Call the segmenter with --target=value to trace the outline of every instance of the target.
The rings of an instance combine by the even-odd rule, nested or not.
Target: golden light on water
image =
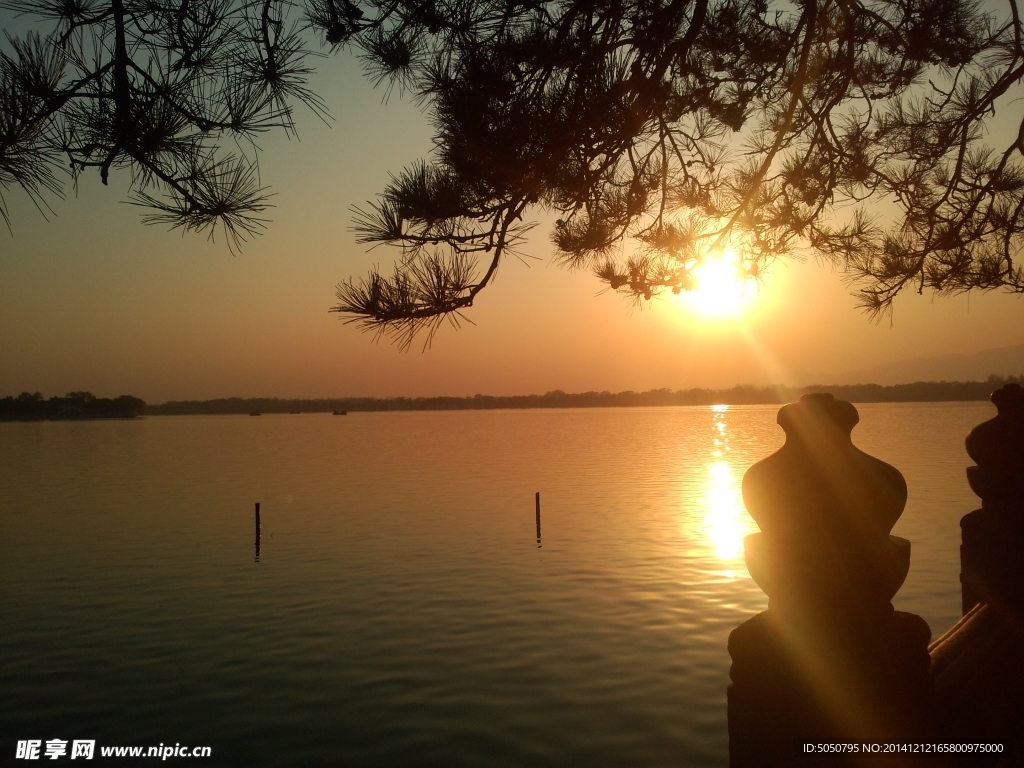
[[[710,319],[725,319],[736,318],[753,302],[757,295],[756,282],[742,271],[740,260],[732,250],[725,249],[719,258],[710,259],[694,269],[695,287],[681,294],[683,302],[692,310],[702,317]]]
[[[743,554],[743,537],[749,532],[745,523],[746,513],[742,500],[740,488],[740,479],[736,477],[728,461],[720,458],[707,466],[708,475],[704,498],[704,519],[705,535],[717,559],[729,561],[739,559]]]
[[[742,474],[731,461],[727,423],[728,405],[712,405],[711,410],[713,414],[710,459],[705,466],[706,472],[701,500],[702,506],[702,525],[705,541],[715,557],[725,563],[733,564],[743,558],[744,549],[743,540],[746,535],[756,531],[756,526],[747,513],[742,498],[741,484]]]

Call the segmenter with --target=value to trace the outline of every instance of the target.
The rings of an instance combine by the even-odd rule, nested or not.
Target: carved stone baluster
[[[921,738],[928,734],[932,718],[932,691],[928,673],[930,628],[920,616],[894,611],[891,602],[909,572],[910,543],[889,533],[902,513],[908,492],[900,471],[854,447],[850,433],[860,418],[854,407],[827,394],[813,394],[780,409],[777,421],[786,433],[786,443],[778,452],[751,467],[743,481],[744,502],[762,531],[745,539],[746,560],[751,576],[769,597],[769,609],[736,628],[729,637],[732,684],[729,688],[730,763],[733,767],[815,764],[792,756],[796,740],[861,742],[868,739]]]
[[[999,413],[992,419],[977,426],[966,439],[967,451],[977,465],[967,469],[969,484],[982,501],[982,508],[962,517],[961,576],[964,617],[931,646],[932,676],[936,690],[938,731],[950,741],[1001,744],[1006,765],[1024,765],[1024,388],[1010,383],[990,396]]]
[[[965,615],[977,603],[989,603],[998,609],[1024,617],[1024,391],[1019,384],[1008,384],[990,396],[998,411],[994,418],[975,427],[966,439],[967,452],[977,465],[966,469],[970,486],[982,500],[982,507],[962,518],[961,574],[963,609]]]

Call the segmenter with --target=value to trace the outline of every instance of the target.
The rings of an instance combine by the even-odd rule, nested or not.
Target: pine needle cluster
[[[1024,147],[1019,99],[1024,66],[1024,27],[1011,0],[1002,19],[969,0],[565,0],[544,3],[537,0],[312,0],[310,19],[332,45],[358,48],[371,76],[420,98],[434,121],[436,150],[433,160],[398,175],[358,222],[364,241],[395,244],[403,250],[394,274],[340,284],[336,310],[373,329],[411,331],[470,306],[521,236],[525,217],[536,211],[554,212],[553,246],[564,265],[593,272],[605,285],[638,301],[693,288],[696,267],[728,246],[737,253],[746,274],[757,278],[779,256],[809,254],[845,270],[866,310],[882,315],[906,287],[945,293],[1000,287],[1024,293],[1024,271],[1014,260],[1024,229]],[[1000,124],[1011,128],[1001,147],[990,146]]]

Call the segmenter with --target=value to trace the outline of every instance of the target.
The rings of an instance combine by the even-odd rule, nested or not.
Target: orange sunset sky
[[[363,78],[353,57],[343,55],[318,61],[313,87],[325,97],[335,122],[329,127],[300,107],[298,142],[272,135],[261,141],[261,179],[275,194],[268,230],[233,256],[221,237],[216,242],[140,223],[141,210],[125,203],[128,174],[112,175],[110,187],[102,187],[96,172],[82,177],[79,191],[52,203],[57,215],[47,222],[19,190],[6,192],[14,234],[0,233],[0,396],[38,390],[46,396],[87,389],[102,397],[130,393],[151,402],[233,396],[319,397],[464,395],[729,386],[740,383],[840,383],[846,373],[902,359],[961,353],[1024,343],[1024,300],[997,292],[948,298],[907,294],[897,302],[892,322],[874,323],[858,309],[840,274],[813,262],[778,262],[739,321],[709,321],[672,298],[654,301],[637,312],[586,273],[571,273],[552,263],[546,216],[541,210],[528,247],[535,262],[506,261],[493,285],[483,291],[462,330],[443,328],[426,354],[417,343],[407,354],[346,324],[329,312],[338,280],[393,261],[394,252],[384,247],[367,252],[350,231],[350,207],[375,197],[392,173],[431,152],[430,125],[423,111],[394,94],[389,102]]]

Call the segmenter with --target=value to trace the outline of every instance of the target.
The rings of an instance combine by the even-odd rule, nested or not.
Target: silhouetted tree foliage
[[[223,230],[232,246],[262,227],[268,197],[260,183],[251,140],[272,128],[293,129],[293,102],[303,102],[322,114],[321,100],[305,88],[308,52],[294,23],[287,20],[287,0],[3,0],[1,8],[31,15],[50,28],[47,38],[33,32],[20,39],[8,37],[8,50],[0,54],[0,190],[18,185],[43,209],[46,205],[45,192],[60,194],[64,185],[57,169],[66,168],[76,183],[82,172],[95,167],[106,185],[111,168],[126,168],[131,174],[131,201],[151,210],[145,220],[198,231]],[[0,215],[9,224],[8,213],[0,194]]]
[[[306,0],[306,21],[331,47],[355,49],[373,78],[421,99],[435,124],[435,155],[395,176],[376,202],[356,215],[361,242],[394,244],[402,250],[394,270],[340,283],[336,312],[407,344],[420,329],[432,333],[445,318],[456,323],[506,258],[516,255],[535,212],[553,212],[557,258],[637,300],[692,288],[697,265],[726,246],[736,251],[742,272],[757,278],[780,255],[809,253],[848,271],[866,308],[879,314],[908,286],[945,292],[1002,287],[1024,293],[1024,270],[1014,262],[1024,227],[1024,122],[1005,111],[1018,107],[1024,66],[1024,30],[1014,0],[992,15],[972,0],[417,0]],[[297,99],[322,112],[323,105],[304,85],[309,54],[283,0],[0,0],[0,5],[54,22],[51,35],[12,39],[0,59],[0,189],[20,185],[42,206],[46,192],[62,189],[57,167],[69,168],[75,180],[85,169],[129,168],[133,201],[150,209],[147,220],[200,231],[223,227],[231,242],[259,230],[267,203],[253,160],[239,148],[270,127],[293,128],[292,105]]]
[[[362,53],[372,76],[411,92],[428,105],[436,130],[436,156],[395,176],[375,204],[358,214],[357,229],[362,242],[397,244],[403,251],[394,270],[339,284],[337,313],[408,343],[421,328],[432,332],[444,318],[457,319],[521,241],[531,207],[555,212],[554,246],[565,265],[592,271],[611,288],[639,300],[692,287],[696,265],[725,246],[734,249],[745,273],[756,277],[779,255],[806,252],[844,269],[860,286],[860,302],[873,313],[886,312],[897,294],[908,286],[945,292],[1001,287],[1024,292],[1024,273],[1014,260],[1024,226],[1024,123],[1012,116],[1000,127],[996,120],[1018,98],[1024,67],[1023,29],[1014,0],[997,19],[971,0],[587,0],[362,0],[310,0],[310,18],[333,46],[352,45]],[[879,203],[873,216],[862,204]]]
[[[136,418],[146,407],[146,402],[133,396],[123,395],[113,399],[96,397],[90,392],[72,392],[63,397],[52,397],[47,400],[39,392],[33,393],[23,392],[19,396],[0,399],[0,421],[70,420],[79,419],[112,418]]]

